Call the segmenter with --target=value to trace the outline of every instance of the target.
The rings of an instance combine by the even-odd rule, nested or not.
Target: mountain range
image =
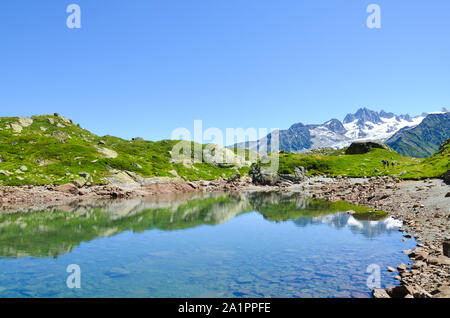
[[[346,115],[343,121],[334,118],[322,124],[310,124],[296,123],[286,130],[279,130],[279,147],[281,151],[302,153],[312,149],[328,147],[337,149],[349,146],[352,142],[373,140],[385,142],[395,150],[403,155],[419,157],[426,157],[437,151],[441,142],[450,137],[450,112],[444,108],[439,112],[431,113],[426,113],[413,117],[407,114],[401,115],[383,111],[378,112],[365,108],[360,108],[355,113]],[[272,141],[273,132],[259,140],[236,144],[236,148],[246,148],[260,153],[269,152]]]

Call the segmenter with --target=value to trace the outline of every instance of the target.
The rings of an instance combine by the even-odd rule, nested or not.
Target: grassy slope
[[[144,177],[172,177],[169,171],[174,170],[178,172],[179,176],[189,180],[197,180],[202,179],[209,180],[231,176],[236,170],[227,168],[220,168],[204,163],[196,163],[193,168],[183,166],[181,163],[171,163],[171,157],[169,152],[178,141],[172,141],[166,140],[157,142],[147,141],[131,141],[109,136],[100,137],[85,130],[72,123],[65,121],[61,118],[50,115],[32,117],[33,125],[23,128],[22,133],[14,133],[12,129],[6,129],[7,125],[19,122],[17,117],[0,118],[0,170],[6,170],[15,174],[8,176],[0,173],[0,184],[6,185],[43,184],[61,184],[70,182],[78,178],[80,172],[88,172],[92,177],[94,183],[105,183],[105,177],[110,175],[108,168],[135,172]],[[96,147],[101,147],[113,150],[118,153],[118,158],[105,158]],[[22,166],[26,166],[28,170],[23,173],[15,172]],[[249,168],[242,168],[240,172],[245,173]],[[98,145],[100,140],[104,141],[104,145]],[[65,143],[61,143],[60,139],[66,139]],[[41,127],[47,130],[42,131]],[[53,125],[50,120],[54,121]]]
[[[434,153],[438,150],[440,143],[444,140],[450,137],[450,113],[443,114],[431,114],[426,117],[421,124],[412,128],[405,128],[401,130],[388,140],[386,143],[399,153],[405,156],[409,156],[421,158],[427,157]]]
[[[315,155],[308,155],[288,153],[280,155],[280,173],[293,173],[293,169],[298,166],[303,166],[307,168],[311,175],[324,174],[328,174],[329,176],[364,177],[392,175],[407,179],[414,179],[442,177],[447,170],[450,169],[449,150],[448,145],[445,151],[436,154],[426,159],[421,159],[402,156],[395,152],[382,149],[373,149],[368,153],[360,155],[344,155],[342,150],[327,156]],[[394,167],[384,168],[381,162],[383,159],[396,162],[397,163]],[[402,174],[405,170],[407,172]]]
[[[93,182],[98,184],[106,182],[105,177],[110,175],[109,168],[135,172],[144,177],[172,177],[169,171],[174,170],[185,180],[210,180],[222,177],[230,177],[236,170],[231,168],[220,168],[204,163],[198,163],[190,167],[179,163],[172,163],[169,152],[178,141],[165,140],[157,142],[140,140],[131,141],[109,136],[100,137],[61,118],[50,115],[32,117],[33,121],[32,125],[24,128],[21,133],[15,133],[6,126],[18,122],[18,118],[0,118],[0,184],[6,185],[43,184],[61,184],[71,182],[79,177],[79,172],[87,172],[92,176]],[[293,173],[294,167],[305,166],[312,175],[325,173],[332,176],[360,177],[382,175],[396,175],[402,178],[414,179],[436,177],[441,177],[449,168],[449,144],[443,150],[426,159],[404,157],[395,152],[379,149],[375,149],[365,155],[344,155],[342,150],[333,152],[327,155],[280,153],[280,173]],[[105,143],[99,146],[116,151],[118,158],[106,158],[96,148],[101,140]],[[396,161],[399,165],[384,169],[381,163],[382,159]],[[249,171],[249,167],[239,169],[242,175]],[[24,165],[28,170],[22,173],[17,170]],[[2,171],[14,172],[12,175],[5,175]],[[66,139],[65,144],[59,139]]]

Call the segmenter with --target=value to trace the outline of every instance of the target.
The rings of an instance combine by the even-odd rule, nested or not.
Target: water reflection
[[[300,218],[294,221],[295,224],[300,227],[305,227],[309,225],[320,224],[327,224],[334,228],[338,229],[348,227],[354,233],[360,233],[369,239],[385,233],[397,232],[402,225],[401,221],[395,219],[391,217],[376,221],[364,221],[358,220],[353,216],[346,213],[337,213],[330,215],[307,218]]]
[[[328,224],[335,228],[349,227],[354,233],[361,233],[365,236],[371,238],[386,232],[394,231],[400,224],[391,218],[376,220],[379,216],[368,209],[351,205],[345,202],[332,203],[320,200],[309,200],[297,194],[265,193],[244,193],[231,195],[218,193],[214,194],[198,194],[163,196],[153,198],[119,201],[85,202],[72,203],[66,206],[49,207],[40,212],[0,214],[0,258],[39,257],[57,257],[70,252],[82,242],[88,242],[100,237],[109,237],[127,231],[137,233],[155,229],[166,231],[172,231],[193,228],[203,225],[216,225],[224,223],[239,215],[255,211],[271,222],[294,222],[299,228],[317,224]],[[342,212],[351,209],[358,211],[358,216],[352,216]]]

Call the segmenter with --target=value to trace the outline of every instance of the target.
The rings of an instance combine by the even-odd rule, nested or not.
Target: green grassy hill
[[[16,117],[0,118],[0,184],[7,185],[26,185],[59,184],[68,183],[80,178],[80,174],[84,176],[89,175],[86,179],[92,183],[100,184],[107,183],[107,178],[117,171],[129,171],[131,176],[136,175],[143,177],[173,177],[177,175],[185,180],[209,180],[232,176],[238,168],[224,168],[204,163],[185,164],[181,163],[173,163],[170,152],[179,141],[164,140],[156,142],[141,140],[131,141],[109,136],[100,137],[76,125],[70,120],[60,116],[44,115],[30,118]],[[249,167],[238,167],[242,174],[248,171]]]
[[[227,165],[189,162],[192,157],[185,157],[182,162],[172,160],[171,151],[179,141],[164,140],[156,142],[141,140],[127,140],[110,136],[100,137],[76,125],[70,120],[60,116],[44,115],[30,118],[18,117],[8,117],[0,118],[0,185],[28,185],[61,184],[73,182],[83,176],[85,181],[96,184],[105,184],[111,177],[120,175],[137,180],[142,177],[177,177],[187,180],[210,180],[230,177],[238,171],[244,176],[249,170],[249,162]],[[308,169],[310,175],[327,174],[331,176],[364,177],[380,175],[393,175],[403,178],[412,179],[442,177],[449,168],[449,144],[443,144],[436,154],[424,159],[405,157],[393,151],[381,149],[374,149],[363,155],[345,155],[345,149],[340,150],[306,154],[280,153],[280,173],[293,173],[294,167],[303,166]],[[395,167],[383,168],[382,159],[396,162]],[[207,145],[201,145],[203,150]],[[236,158],[245,159],[236,155]]]
[[[341,176],[346,177],[394,176],[405,179],[441,178],[450,167],[450,146],[447,140],[447,144],[441,146],[441,150],[435,154],[427,158],[414,158],[402,156],[396,152],[383,149],[373,149],[367,153],[355,155],[345,155],[345,148],[326,155],[316,155],[285,153],[280,155],[280,173],[292,174],[296,166],[303,166],[308,169],[310,175],[326,174],[333,177]],[[387,160],[391,163],[394,162],[395,166],[384,167],[381,160]]]

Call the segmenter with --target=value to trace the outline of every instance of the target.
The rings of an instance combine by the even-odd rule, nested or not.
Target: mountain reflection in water
[[[345,202],[333,202],[306,199],[298,194],[267,193],[249,192],[238,194],[188,194],[119,201],[85,202],[72,203],[66,206],[49,207],[39,212],[0,214],[0,258],[41,257],[58,257],[71,251],[82,242],[86,242],[102,237],[109,237],[127,231],[140,232],[156,229],[166,231],[182,230],[205,225],[216,225],[224,223],[239,215],[255,211],[259,213],[267,220],[273,222],[294,222],[299,228],[319,224],[328,224],[335,228],[349,227],[354,233],[360,233],[369,238],[388,232],[395,231],[402,224],[391,218],[376,220],[376,214],[371,212],[366,208],[354,206]],[[350,209],[366,212],[354,217],[344,212]]]

